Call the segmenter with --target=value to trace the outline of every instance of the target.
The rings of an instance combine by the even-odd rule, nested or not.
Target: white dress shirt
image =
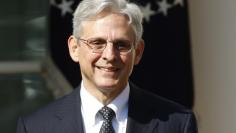
[[[87,133],[99,133],[99,131],[102,125],[103,121],[103,120],[102,116],[98,113],[97,113],[104,105],[100,102],[92,95],[87,91],[83,84],[83,82],[82,80],[80,93],[81,101],[81,110],[83,119],[84,127],[84,132]],[[128,114],[128,101],[130,89],[129,84],[127,84],[127,85],[123,91],[109,104],[107,106],[113,109],[116,115],[117,116],[113,118],[112,122],[115,132],[116,133],[125,133],[126,131],[127,122]]]

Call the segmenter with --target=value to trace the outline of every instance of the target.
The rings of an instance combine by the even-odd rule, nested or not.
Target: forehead
[[[91,19],[83,22],[82,25],[83,30],[82,32],[82,36],[86,36],[91,37],[89,36],[107,37],[133,37],[134,35],[134,33],[129,21],[128,17],[122,14],[112,13],[102,13]]]

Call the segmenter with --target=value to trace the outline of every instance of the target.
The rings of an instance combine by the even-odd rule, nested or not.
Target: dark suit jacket
[[[170,101],[145,91],[132,84],[130,88],[129,106],[127,128],[127,133],[197,133],[197,128],[195,119],[194,115],[191,111],[186,109],[182,106]],[[83,133],[83,122],[81,113],[80,86],[70,94],[54,102],[34,113],[28,116],[19,118],[18,123],[17,129],[17,133]]]

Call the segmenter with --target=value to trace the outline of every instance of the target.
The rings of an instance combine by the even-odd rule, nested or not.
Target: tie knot
[[[106,106],[105,106],[99,110],[99,112],[102,116],[104,120],[111,121],[112,121],[113,117],[115,116],[115,112],[110,108]]]

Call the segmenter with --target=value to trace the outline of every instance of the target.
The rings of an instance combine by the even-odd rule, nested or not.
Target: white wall
[[[188,0],[192,46],[193,68],[194,72],[195,92],[195,105],[194,109],[197,113],[199,128],[199,133],[236,133],[236,0]]]

